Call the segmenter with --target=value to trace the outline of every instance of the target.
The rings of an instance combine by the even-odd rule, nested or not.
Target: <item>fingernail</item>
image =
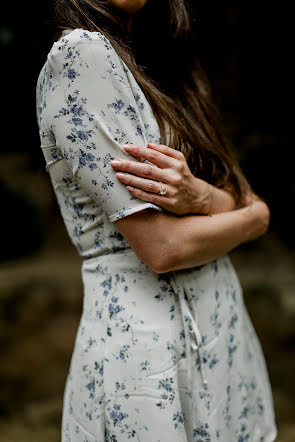
[[[111,165],[115,167],[119,167],[121,164],[121,162],[117,160],[112,160],[110,163]]]
[[[134,187],[130,186],[125,187],[128,189],[126,190],[133,191],[134,189]]]
[[[125,174],[121,173],[116,173],[116,176],[119,178],[124,178],[125,176]]]
[[[156,147],[158,145],[155,143],[148,143],[148,146],[151,146]]]
[[[121,147],[124,149],[128,149],[126,150],[131,149],[132,149],[133,146],[126,144]]]

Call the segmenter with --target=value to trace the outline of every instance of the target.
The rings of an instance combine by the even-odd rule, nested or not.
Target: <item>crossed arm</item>
[[[127,186],[130,193],[143,199],[158,204],[168,211],[161,213],[148,209],[122,219],[116,222],[117,228],[126,238],[141,260],[157,273],[161,273],[203,265],[227,253],[242,243],[256,239],[267,231],[270,215],[267,205],[254,194],[250,194],[244,207],[235,208],[234,200],[229,193],[213,187],[213,192],[209,192],[207,183],[192,176],[189,171],[183,155],[165,146],[153,146],[151,150],[136,146],[124,149],[133,155],[144,158],[158,166],[156,167],[143,163],[125,160],[111,163],[114,168],[124,174],[116,177]],[[158,196],[159,181],[164,182],[168,190],[168,197]],[[214,194],[211,204],[212,217],[200,215],[208,211],[208,196]]]
[[[116,222],[118,229],[126,238],[141,260],[147,264],[154,272],[161,273],[203,265],[225,254],[242,243],[255,239],[266,232],[268,224],[268,208],[262,201],[258,200],[247,207],[232,211],[217,214],[212,217],[207,217],[195,215],[180,217],[166,213],[156,213],[152,210],[148,209],[120,220]]]

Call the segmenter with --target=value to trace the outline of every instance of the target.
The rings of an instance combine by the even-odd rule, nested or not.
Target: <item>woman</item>
[[[68,232],[83,259],[82,272],[84,287],[83,311],[77,334],[64,394],[62,442],[125,441],[131,439],[143,442],[218,441],[234,441],[269,442],[275,440],[276,430],[269,379],[260,345],[246,310],[240,285],[227,253],[241,243],[257,238],[267,230],[269,214],[266,204],[253,194],[226,145],[224,138],[218,128],[203,74],[196,60],[184,60],[191,38],[188,14],[183,0],[164,0],[160,3],[153,0],[56,0],[57,17],[63,32],[53,45],[38,78],[37,91],[37,112],[41,143],[47,167]],[[159,48],[163,41],[181,63],[181,67],[168,75],[172,59],[162,50],[163,63],[156,65],[136,62],[144,59],[141,21],[145,17],[153,17],[163,24]],[[160,54],[160,49],[153,44],[153,51]]]

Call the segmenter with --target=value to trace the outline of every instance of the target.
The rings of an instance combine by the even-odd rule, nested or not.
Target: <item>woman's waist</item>
[[[168,277],[176,278],[179,283],[185,283],[191,275],[195,278],[202,275],[207,275],[207,277],[214,277],[219,273],[224,273],[223,270],[232,271],[233,267],[229,258],[228,255],[226,255],[206,264],[187,269],[182,269],[160,274],[155,273],[147,264],[141,261],[133,249],[131,247],[127,248],[107,251],[105,253],[83,259],[82,270],[87,273],[98,272],[106,272],[114,274],[118,272],[130,272],[151,273],[160,278],[166,279]]]
[[[135,269],[139,268],[144,269],[150,269],[147,265],[140,260],[132,248],[125,248],[114,250],[105,250],[104,253],[96,254],[98,255],[83,258],[82,270],[88,271],[92,271],[97,272],[106,268],[112,269],[112,273],[116,269],[123,271],[131,268],[135,270]]]

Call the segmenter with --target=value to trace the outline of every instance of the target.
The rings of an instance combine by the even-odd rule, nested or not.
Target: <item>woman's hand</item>
[[[117,171],[116,176],[119,181],[126,185],[129,192],[133,195],[145,201],[154,203],[162,207],[168,211],[178,215],[193,214],[212,214],[232,210],[235,208],[234,200],[231,194],[221,189],[219,189],[196,177],[191,173],[184,156],[181,152],[164,145],[150,144],[147,145],[148,148],[135,145],[124,145],[123,149],[132,156],[146,160],[153,164],[131,161],[116,158],[110,162],[111,166]],[[166,187],[166,194],[160,196],[159,192]]]

